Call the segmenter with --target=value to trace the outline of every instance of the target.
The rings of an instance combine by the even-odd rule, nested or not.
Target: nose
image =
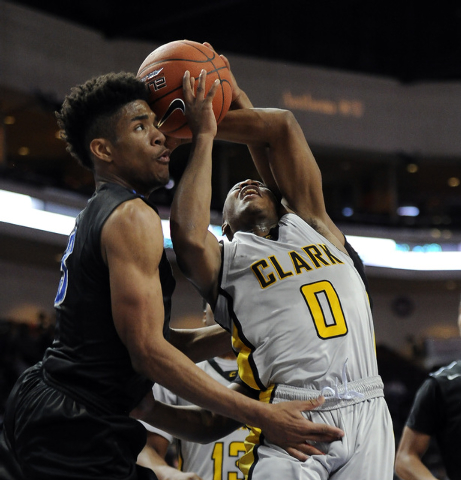
[[[156,145],[164,145],[166,141],[166,137],[158,128],[154,126],[153,129],[152,133],[151,142]]]
[[[248,180],[243,181],[240,183],[240,187],[242,188],[249,185],[257,185],[258,183],[257,181],[250,179],[246,179]]]

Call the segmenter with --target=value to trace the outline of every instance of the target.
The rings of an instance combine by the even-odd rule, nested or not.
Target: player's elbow
[[[281,109],[277,109],[273,111],[276,124],[278,129],[283,128],[289,129],[298,123],[294,114],[289,110]]]
[[[267,116],[264,121],[264,129],[269,140],[269,144],[271,144],[278,139],[284,139],[289,138],[294,129],[295,126],[299,125],[294,115],[291,111],[283,109],[271,109],[267,111]]]
[[[402,480],[406,480],[408,478],[408,472],[411,471],[411,457],[408,453],[399,451],[396,455],[395,466],[395,472]]]

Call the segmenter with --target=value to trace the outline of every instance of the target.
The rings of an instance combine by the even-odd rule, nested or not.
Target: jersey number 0
[[[339,297],[332,284],[327,281],[322,281],[304,285],[300,289],[310,312],[318,335],[322,339],[326,339],[343,336],[347,334],[348,330],[346,322]]]

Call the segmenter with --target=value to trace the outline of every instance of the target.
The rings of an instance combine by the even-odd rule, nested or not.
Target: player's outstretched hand
[[[314,446],[316,442],[329,443],[339,440],[344,436],[344,432],[340,429],[326,424],[315,423],[307,419],[301,412],[313,410],[324,403],[324,397],[319,398],[307,401],[289,401],[267,406],[272,407],[272,411],[268,417],[267,426],[262,427],[262,431],[265,437],[269,442],[277,445],[284,449],[291,455],[301,461],[305,461],[311,455],[320,455],[325,454]]]
[[[205,96],[205,92],[206,78],[207,74],[205,70],[201,70],[198,80],[191,76],[189,71],[186,71],[183,78],[183,91],[186,107],[185,112],[189,127],[194,137],[201,134],[210,134],[214,137],[217,132],[217,122],[212,107],[212,101],[219,85],[219,79],[215,80]],[[194,93],[194,88],[197,81],[197,86],[196,93]]]

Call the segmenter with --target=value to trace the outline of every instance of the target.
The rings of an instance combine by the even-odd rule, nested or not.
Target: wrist
[[[232,101],[230,109],[237,110],[235,109],[252,108],[254,107],[246,94],[243,90],[239,90],[238,93]]]
[[[256,427],[263,429],[263,427],[266,423],[270,408],[269,405],[259,401],[255,399],[249,399],[252,408],[247,408],[246,411],[248,414],[248,418],[245,418],[243,422],[244,424]]]
[[[198,132],[200,133],[193,134],[192,141],[192,142],[196,143],[205,142],[210,142],[212,143],[215,137],[216,133],[217,132]]]

